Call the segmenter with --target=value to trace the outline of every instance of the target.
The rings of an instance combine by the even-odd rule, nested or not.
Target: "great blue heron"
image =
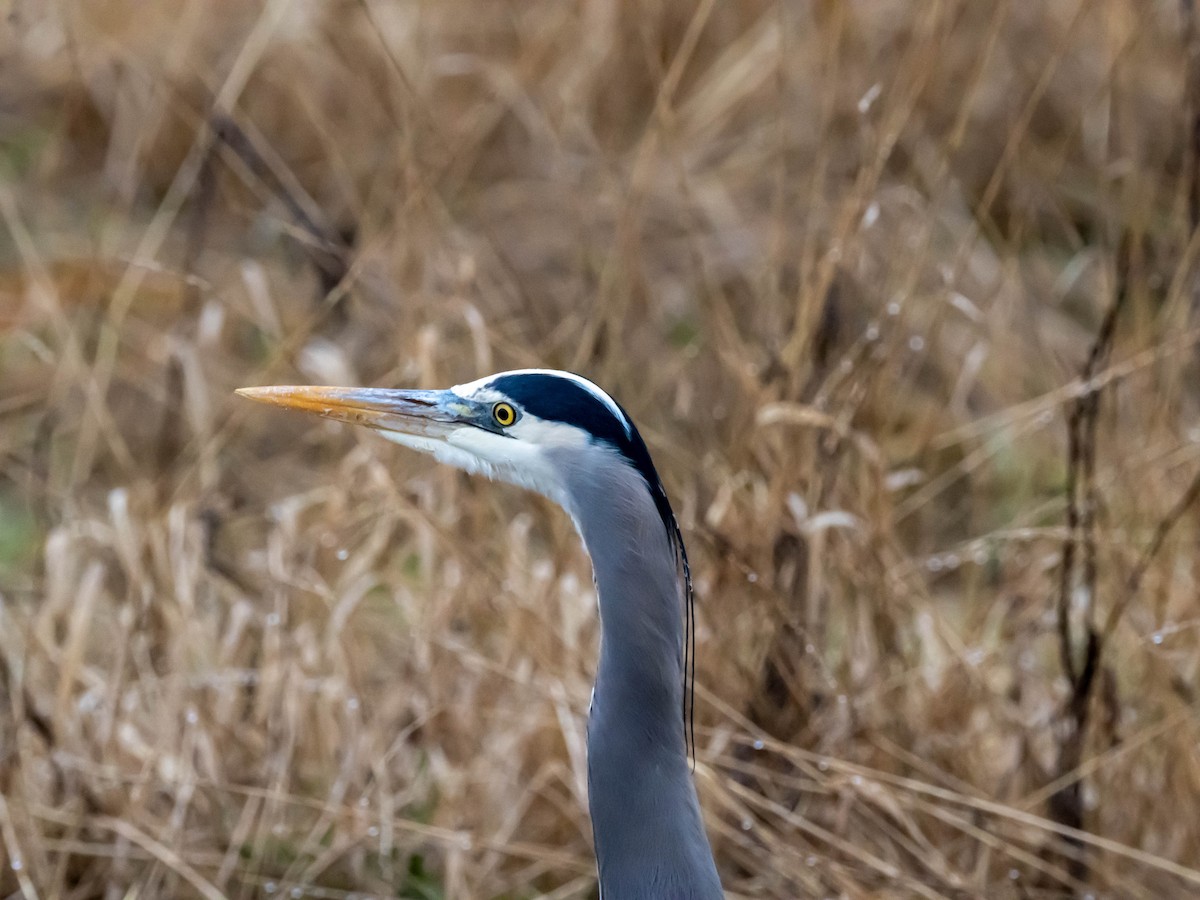
[[[590,554],[598,593],[601,628],[600,656],[588,721],[588,770],[589,800],[602,900],[710,900],[723,896],[688,765],[689,676],[693,674],[690,577],[679,527],[643,439],[624,410],[605,392],[579,375],[553,370],[508,371],[445,390],[399,390],[331,387],[264,387],[239,390],[247,398],[366,426],[396,442],[429,454],[445,463],[540,492],[568,511]]]

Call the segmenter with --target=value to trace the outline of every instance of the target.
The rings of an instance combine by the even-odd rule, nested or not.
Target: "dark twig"
[[[1068,447],[1066,480],[1068,533],[1063,543],[1057,611],[1061,664],[1071,686],[1055,778],[1063,778],[1080,767],[1087,728],[1090,702],[1101,660],[1102,639],[1095,626],[1094,614],[1098,585],[1098,565],[1095,526],[1100,499],[1095,480],[1098,424],[1101,390],[1090,388],[1075,399],[1068,415]],[[1110,355],[1117,321],[1129,295],[1127,267],[1122,266],[1114,299],[1105,314],[1081,372],[1081,381],[1088,386]],[[1077,830],[1083,827],[1081,779],[1071,779],[1050,797],[1048,812],[1053,821]],[[1071,611],[1077,580],[1088,605],[1084,615],[1083,658],[1077,665]],[[1081,845],[1074,841],[1076,853],[1070,854],[1067,864],[1071,878],[1086,882],[1089,867]],[[1082,550],[1082,566],[1077,560]]]
[[[1094,480],[1100,389],[1090,387],[1073,402],[1068,417],[1068,453],[1066,479],[1067,506],[1066,513],[1067,534],[1062,549],[1058,604],[1058,625],[1061,659],[1064,670],[1075,689],[1079,687],[1082,675],[1075,665],[1070,611],[1078,550],[1082,545],[1084,558],[1081,579],[1089,604],[1087,620],[1090,630],[1097,578],[1095,515],[1099,500]],[[1123,289],[1118,291],[1103,320],[1081,374],[1081,382],[1089,386],[1110,354],[1117,319],[1128,294]]]
[[[305,192],[289,185],[295,180],[283,176],[267,159],[251,137],[237,122],[227,115],[215,115],[211,125],[217,139],[235,155],[254,177],[269,187],[284,204],[297,226],[308,239],[300,243],[316,270],[320,280],[321,296],[327,295],[345,279],[349,271],[355,232],[354,228],[336,229],[330,224],[318,221],[319,211]]]
[[[1140,589],[1144,577],[1174,526],[1200,497],[1200,474],[1195,477],[1185,493],[1159,524],[1124,585],[1123,594],[1112,602],[1102,628],[1096,624],[1098,568],[1095,534],[1095,518],[1100,499],[1094,482],[1100,390],[1089,390],[1075,400],[1068,417],[1068,453],[1066,482],[1068,535],[1063,544],[1058,598],[1057,623],[1061,661],[1071,686],[1064,723],[1066,730],[1060,749],[1056,778],[1062,779],[1079,770],[1088,723],[1089,705],[1102,665],[1104,649],[1121,618]],[[1182,0],[1187,62],[1185,91],[1187,124],[1190,130],[1187,165],[1189,226],[1194,230],[1200,226],[1200,31],[1197,27],[1194,0]],[[1137,263],[1137,247],[1132,238],[1120,254],[1117,289],[1082,371],[1083,382],[1088,385],[1110,353],[1117,319],[1129,296],[1130,268]],[[1049,813],[1053,820],[1076,829],[1082,828],[1081,778],[1073,778],[1050,798]],[[1077,579],[1086,599],[1084,648],[1082,662],[1076,663],[1070,611]],[[1087,861],[1082,855],[1073,854],[1069,862],[1071,876],[1083,881],[1087,875]],[[1076,560],[1081,547],[1083,556],[1081,572]]]

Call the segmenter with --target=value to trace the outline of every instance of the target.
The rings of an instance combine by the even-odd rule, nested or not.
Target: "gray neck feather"
[[[642,477],[611,451],[599,448],[588,454],[586,470],[575,459],[561,469],[567,471],[565,504],[575,521],[592,559],[599,600],[601,627],[600,657],[588,727],[589,800],[603,900],[709,900],[723,896],[703,824],[688,763],[682,715],[682,667],[683,611],[674,549]]]

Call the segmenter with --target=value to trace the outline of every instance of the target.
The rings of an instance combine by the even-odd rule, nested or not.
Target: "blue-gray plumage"
[[[571,373],[543,370],[505,372],[445,391],[420,391],[298,387],[243,389],[247,397],[372,427],[394,441],[431,454],[445,463],[531,488],[553,499],[570,514],[591,556],[598,593],[601,628],[600,656],[588,725],[589,800],[602,900],[715,900],[723,897],[688,764],[688,682],[690,664],[690,582],[680,591],[680,564],[686,576],[686,558],[675,518],[643,440],[622,408],[591,382]]]

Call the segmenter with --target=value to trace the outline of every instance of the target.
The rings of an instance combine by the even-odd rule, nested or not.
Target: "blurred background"
[[[696,779],[730,897],[1186,897],[1200,892],[1200,512],[1199,262],[1200,22],[1190,0],[941,0],[937,2],[306,0],[14,1],[0,30],[0,894],[19,897],[595,898],[583,732],[598,639],[589,565],[566,517],[539,498],[441,468],[367,433],[238,401],[234,387],[278,382],[441,387],[520,365],[571,368],[610,389],[640,424],[680,517],[696,577],[699,635]]]

